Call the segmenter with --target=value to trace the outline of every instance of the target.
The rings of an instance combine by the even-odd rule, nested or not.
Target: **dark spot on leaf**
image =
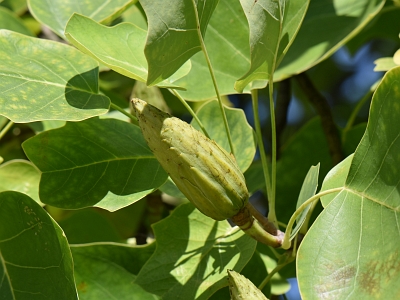
[[[385,260],[379,261],[375,260],[368,263],[365,271],[361,272],[360,277],[360,285],[362,289],[372,296],[379,296],[382,290],[386,289],[388,287],[393,286],[393,280],[396,280],[398,278],[400,271],[400,263],[399,254],[397,250],[388,256]]]
[[[81,282],[77,285],[77,290],[80,292],[85,293],[86,291],[87,286],[86,282],[83,281]]]

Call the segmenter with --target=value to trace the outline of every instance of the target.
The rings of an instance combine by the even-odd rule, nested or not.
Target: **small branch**
[[[172,89],[168,89],[171,93],[177,97],[189,112],[191,115],[196,121],[204,134],[205,135],[210,139],[211,139],[206,130],[204,126],[196,114],[188,104],[181,96],[180,94],[175,91],[177,90]]]
[[[199,18],[197,12],[195,14],[197,26],[197,31],[200,44],[203,53],[205,57],[215,90],[219,105],[224,124],[232,155],[235,156],[233,144],[227,119],[223,105],[217,82],[214,71],[210,59],[208,55],[207,49],[205,45],[204,40],[201,33],[200,24]],[[196,1],[192,0],[193,6],[196,7]]]
[[[291,98],[291,83],[289,78],[280,82],[277,93],[276,110],[276,128],[277,146],[279,150],[281,143],[281,138],[284,128],[286,127],[288,110]],[[277,160],[279,157],[279,151],[277,151]]]
[[[111,102],[110,105],[110,107],[116,110],[117,110],[131,119],[131,120],[136,121],[137,121],[137,118],[133,115],[125,111],[125,110]]]
[[[271,173],[271,185],[272,189],[271,193],[271,197],[268,201],[269,206],[268,219],[275,224],[276,227],[278,227],[278,221],[276,215],[275,205],[276,191],[276,168],[277,148],[276,129],[275,110],[273,94],[273,76],[271,75],[269,79],[269,97],[270,107],[271,127],[272,149],[272,159],[271,164],[272,168]]]
[[[260,224],[254,218],[249,209],[245,206],[244,208],[240,210],[238,214],[232,217],[232,221],[247,234],[256,240],[262,243],[272,247],[277,248],[281,246],[284,235],[281,231],[278,230],[277,235],[273,235],[264,230]]]
[[[262,290],[265,286],[277,272],[278,272],[284,267],[293,261],[296,258],[289,254],[285,254],[287,255],[287,259],[282,263],[277,265],[267,276],[258,287],[259,290]]]
[[[0,141],[8,131],[14,124],[14,122],[10,120],[9,120],[7,124],[1,129],[0,134]]]
[[[341,147],[341,141],[339,133],[333,120],[331,110],[327,101],[323,96],[315,87],[309,78],[305,73],[302,73],[293,77],[297,80],[297,81],[318,114],[321,119],[321,124],[325,134],[327,140],[330,153],[334,165],[338,164],[338,163],[344,159]]]
[[[273,223],[268,220],[268,218],[263,215],[249,202],[246,205],[250,212],[254,217],[262,226],[267,232],[273,235],[277,235],[278,234],[278,230]]]
[[[254,89],[251,92],[252,101],[255,127],[258,144],[263,170],[265,180],[267,196],[268,200],[272,199],[272,194],[271,196],[272,191],[270,175],[267,159],[263,141],[262,133],[259,116],[258,101],[258,90]]]
[[[293,226],[297,218],[306,207],[316,201],[320,199],[320,197],[324,196],[328,194],[339,192],[343,190],[344,188],[342,187],[338,187],[340,188],[335,188],[323,191],[311,197],[302,204],[293,214],[290,219],[286,229],[284,239],[282,244],[282,248],[285,249],[289,249],[291,245],[290,241],[290,237]]]

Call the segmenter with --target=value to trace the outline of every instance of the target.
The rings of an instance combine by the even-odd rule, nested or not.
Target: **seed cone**
[[[229,287],[231,298],[233,300],[268,300],[262,292],[248,279],[242,275],[238,273],[233,270],[227,270],[228,274]]]
[[[237,214],[247,203],[249,196],[244,177],[234,159],[223,149],[217,145],[215,141],[209,139],[186,122],[165,113],[139,99],[133,99],[132,102],[143,134],[150,148],[157,159],[181,191],[202,213],[216,220],[224,220]]]

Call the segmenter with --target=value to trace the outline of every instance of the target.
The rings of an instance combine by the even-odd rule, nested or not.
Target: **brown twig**
[[[343,160],[343,155],[341,147],[341,140],[336,126],[333,119],[332,115],[331,110],[327,101],[323,95],[317,90],[309,78],[305,73],[301,73],[301,74],[294,76],[300,86],[306,95],[308,99],[311,103],[321,119],[321,124],[325,134],[327,140],[330,153],[334,165],[338,164],[339,162]]]

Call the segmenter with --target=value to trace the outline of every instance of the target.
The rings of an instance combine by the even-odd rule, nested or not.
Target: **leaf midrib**
[[[392,207],[389,205],[379,200],[374,198],[369,195],[359,191],[357,191],[349,187],[344,186],[343,189],[343,191],[347,191],[351,193],[361,197],[362,198],[369,200],[387,208],[392,210],[396,212],[400,212],[400,206],[396,207]]]

